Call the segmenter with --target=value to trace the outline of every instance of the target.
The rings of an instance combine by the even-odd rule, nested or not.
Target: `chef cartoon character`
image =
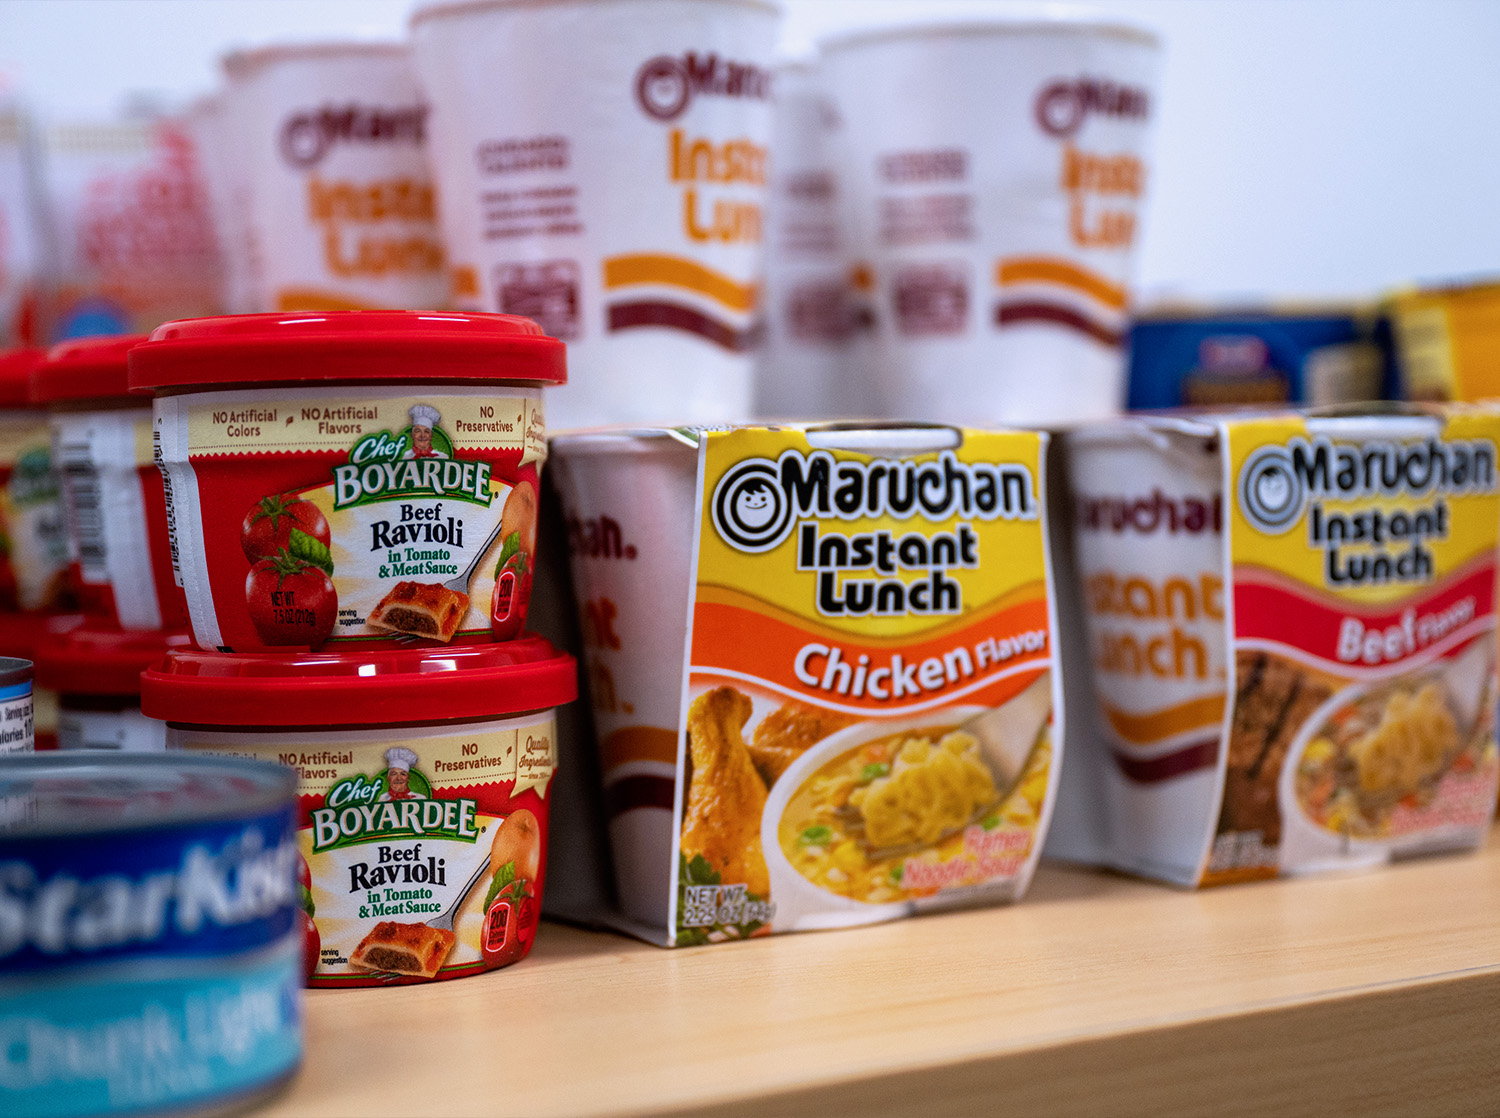
[[[388,767],[386,773],[386,790],[377,798],[381,801],[391,801],[424,799],[428,798],[425,794],[410,787],[411,768],[419,759],[418,755],[409,748],[397,746],[389,749],[384,753]]]
[[[425,458],[446,458],[450,455],[433,447],[433,432],[440,422],[441,416],[436,408],[425,404],[417,404],[410,409],[412,445],[402,456],[403,460]]]

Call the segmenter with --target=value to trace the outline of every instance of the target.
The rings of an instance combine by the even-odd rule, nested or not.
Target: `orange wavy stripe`
[[[1042,605],[1041,615],[1045,618],[1045,585],[1040,579],[1019,586],[979,609],[965,612],[918,634],[889,635],[871,631],[881,624],[881,619],[864,619],[866,631],[852,633],[846,629],[825,624],[777,606],[746,592],[716,585],[700,584],[696,600],[698,605],[722,606],[765,617],[775,623],[797,629],[812,637],[838,641],[856,641],[863,646],[899,649],[916,641],[940,641],[955,633],[989,622],[995,617],[1024,604],[1038,602]]]
[[[604,284],[611,289],[634,284],[653,283],[682,288],[707,296],[731,310],[745,312],[754,310],[758,303],[759,292],[756,285],[739,283],[727,276],[694,261],[679,257],[661,254],[638,254],[611,258],[604,260]]]
[[[600,759],[603,770],[608,771],[627,762],[646,760],[675,765],[677,758],[677,735],[672,731],[650,726],[631,726],[616,730],[600,743]]]
[[[826,641],[824,649],[837,648],[840,662],[856,666],[863,655],[878,669],[899,656],[907,666],[949,657],[952,670],[942,685],[907,699],[930,698],[1006,668],[1032,667],[1032,671],[992,685],[989,698],[994,699],[998,687],[1011,694],[1027,684],[1054,654],[1050,633],[1041,648],[1002,659],[993,658],[1000,642],[1027,631],[1048,629],[1045,600],[1022,601],[984,621],[969,617],[963,628],[940,639],[926,632],[896,642],[894,651],[889,640],[876,642],[860,634],[841,633]],[[712,675],[715,669],[766,680],[797,692],[822,695],[820,690],[797,678],[793,667],[800,651],[810,643],[820,643],[805,621],[788,622],[754,610],[706,603],[700,599],[695,609],[692,657],[696,673]],[[825,696],[876,711],[900,705],[901,695],[874,696],[839,693]],[[829,669],[820,658],[814,674]]]
[[[313,289],[290,288],[277,291],[276,308],[277,312],[300,311],[334,311],[374,309],[367,305],[330,293]]]
[[[1002,286],[1014,283],[1041,282],[1073,288],[1112,308],[1124,310],[1128,302],[1128,294],[1125,288],[1112,282],[1096,273],[1064,259],[1044,256],[1006,258],[998,263],[996,275],[998,284]]]
[[[1225,700],[1223,694],[1199,697],[1174,706],[1139,714],[1124,711],[1102,702],[1101,706],[1115,732],[1127,742],[1140,745],[1148,745],[1183,732],[1215,725],[1223,719]]]

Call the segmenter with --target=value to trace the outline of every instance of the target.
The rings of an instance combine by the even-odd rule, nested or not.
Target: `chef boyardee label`
[[[345,642],[437,642],[514,635],[524,617],[535,548],[537,476],[545,451],[539,392],[451,388],[420,395],[360,386],[343,391],[298,389],[208,393],[158,400],[156,418],[160,459],[167,477],[177,568],[199,644],[235,651],[288,646],[315,648]]]
[[[14,412],[0,415],[0,598],[11,598],[14,605],[25,610],[53,609],[65,604],[65,579],[70,557],[60,482],[52,457],[51,431],[44,413]]]
[[[676,943],[696,943],[781,930],[868,922],[905,913],[910,903],[943,903],[978,894],[1002,900],[1020,894],[1031,871],[1053,771],[1053,636],[1044,525],[1043,434],[962,432],[955,446],[897,457],[815,447],[801,430],[746,429],[705,433],[682,773],[685,780],[673,917]]]
[[[1290,417],[1225,425],[1233,594],[1231,716],[1221,813],[1203,879],[1210,884],[1477,843],[1493,812],[1500,771],[1495,742],[1496,524],[1500,521],[1499,418],[1477,410],[1448,414],[1321,421]]]
[[[279,762],[298,769],[301,808],[299,840],[312,882],[307,899],[320,937],[320,959],[311,986],[381,985],[420,982],[464,976],[517,961],[531,948],[539,916],[547,829],[547,796],[558,756],[552,717],[526,717],[426,730],[246,734],[170,728],[168,746]]]

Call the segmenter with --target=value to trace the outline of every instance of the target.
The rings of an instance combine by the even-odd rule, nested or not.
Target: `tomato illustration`
[[[276,556],[259,560],[251,569],[246,581],[246,596],[251,620],[261,641],[268,645],[294,645],[318,648],[332,633],[337,614],[337,596],[330,577],[323,568],[296,558],[283,549]]]
[[[534,898],[526,896],[518,901],[498,897],[487,911],[481,937],[481,951],[487,965],[493,968],[506,965],[522,958],[528,953],[534,940],[537,924]]]
[[[497,574],[492,594],[491,613],[492,638],[498,641],[512,639],[523,630],[529,604],[532,582],[531,565],[528,553],[518,550],[506,560]]]
[[[321,951],[321,937],[313,917],[304,911],[299,914],[303,933],[303,948],[304,976],[309,979],[315,975],[319,964]]]
[[[290,494],[265,496],[255,503],[247,513],[242,524],[241,545],[247,560],[253,564],[263,559],[272,558],[284,550],[305,559],[311,559],[312,555],[302,554],[308,540],[315,541],[325,554],[330,544],[329,526],[322,512],[311,502]],[[298,537],[293,536],[293,530],[299,533]]]

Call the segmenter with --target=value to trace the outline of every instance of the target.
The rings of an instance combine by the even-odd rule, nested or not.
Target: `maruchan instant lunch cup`
[[[32,375],[44,359],[44,350],[22,349],[0,355],[0,531],[6,544],[0,551],[0,608],[36,611],[62,608],[72,601],[68,585],[69,548],[58,476],[53,459],[50,429],[46,411],[38,406],[31,389]]]
[[[666,431],[643,430],[561,438],[555,442],[554,477],[564,504],[600,762],[610,850],[620,906],[626,916],[648,926],[661,923],[670,903],[670,874],[662,869],[674,846],[674,805],[681,696],[678,677],[688,638],[692,554],[690,544],[697,475],[696,447]],[[666,592],[648,590],[652,583]]]
[[[565,509],[621,911],[597,916],[667,946],[683,946],[870,923],[948,907],[1014,901],[1024,895],[1046,834],[1063,741],[1045,506],[1046,433],[901,426],[863,429],[790,425],[573,433],[554,439],[555,479]]]
[[[168,749],[279,761],[297,771],[300,800],[298,841],[310,873],[307,900],[321,944],[309,985],[330,987],[404,984],[467,976],[515,962],[526,955],[535,937],[545,874],[550,782],[558,760],[554,709],[577,696],[576,661],[533,635],[513,642],[445,649],[358,650],[290,657],[176,651],[142,677],[142,710],[167,722]]]
[[[156,458],[164,473],[175,570],[199,647],[239,652],[363,644],[446,644],[515,637],[524,623],[536,548],[537,478],[546,454],[541,386],[565,381],[563,346],[529,321],[509,316],[387,312],[332,312],[324,314],[243,316],[167,323],[130,354],[132,385],[155,389]]]
[[[756,0],[571,0],[541,4],[500,1],[430,6],[413,17],[413,54],[430,103],[435,171],[452,265],[454,306],[527,315],[569,346],[574,382],[554,399],[556,423],[565,427],[620,422],[707,422],[739,419],[749,412],[753,348],[761,326],[760,294],[771,121],[772,55],[779,9]]]
[[[230,80],[227,120],[231,148],[247,166],[252,303],[260,311],[388,308],[437,308],[445,305],[446,274],[427,162],[427,111],[404,45],[354,42],[265,48],[235,55],[225,62]]]
[[[1107,823],[1090,854],[1082,831],[1064,839],[1073,856],[1193,886],[1380,866],[1416,855],[1475,848],[1486,841],[1500,780],[1496,738],[1496,592],[1500,411],[1489,405],[1315,413],[1243,411],[1131,417],[1079,428],[1066,437],[1075,516],[1072,524],[1099,735],[1081,735],[1079,756],[1099,794],[1093,815]]]
[[[86,612],[129,630],[153,631],[184,626],[187,616],[174,581],[161,474],[154,461],[150,393],[130,393],[126,353],[146,336],[126,335],[66,342],[54,347],[32,375],[33,397],[50,408],[53,452],[60,484],[80,607]]]
[[[836,418],[861,405],[864,394],[852,383],[855,366],[849,347],[856,328],[848,286],[846,237],[840,223],[845,219],[840,197],[838,149],[839,121],[817,62],[805,61],[781,64],[775,72],[776,108],[768,217],[764,344],[758,356],[754,400],[755,413],[765,417]]]
[[[175,649],[191,648],[191,637],[185,632],[143,632],[105,628],[96,623],[45,633],[37,643],[35,658],[38,683],[57,695],[57,748],[61,750],[94,749],[128,752],[161,752],[165,747],[165,724],[145,716],[140,709],[141,673]]]
[[[302,1059],[302,937],[298,911],[294,775],[283,767],[218,757],[76,754],[13,758],[0,767],[0,864],[5,876],[5,935],[0,936],[0,1034],[6,1041],[0,1108],[9,1118],[78,1118],[109,1115],[236,1113],[266,1097],[293,1075]]]
[[[875,371],[886,414],[907,419],[1048,424],[1109,415],[1123,404],[1127,307],[1147,167],[1146,134],[1154,112],[1158,43],[1153,35],[1132,27],[1065,19],[969,23],[851,33],[824,43],[824,64],[849,151],[845,195],[852,215],[853,252],[873,273],[879,353]]]

